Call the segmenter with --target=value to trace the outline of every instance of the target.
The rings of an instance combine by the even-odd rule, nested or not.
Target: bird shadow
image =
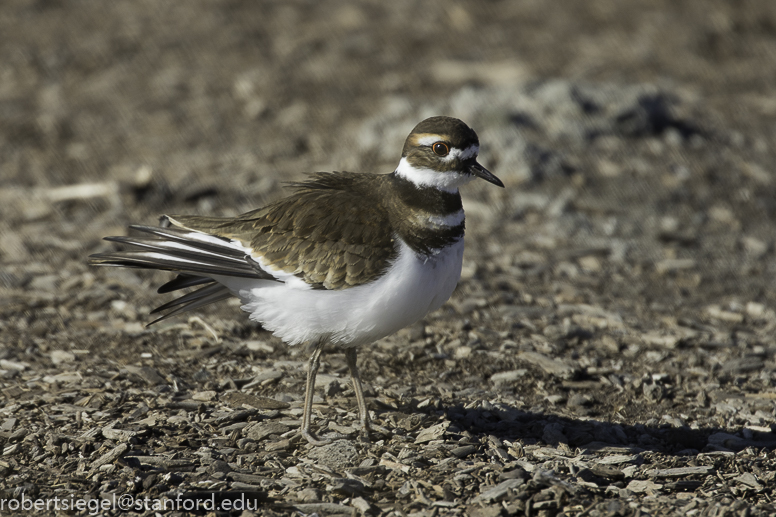
[[[570,447],[590,450],[617,449],[632,453],[648,451],[670,455],[683,456],[714,452],[737,452],[750,447],[772,449],[776,448],[776,433],[751,430],[747,428],[731,429],[716,427],[705,427],[673,426],[669,424],[652,425],[619,423],[583,418],[576,418],[504,407],[479,408],[467,409],[463,404],[447,407],[446,413],[451,425],[447,432],[466,431],[474,437],[484,438],[493,436],[501,440],[515,441],[520,440],[523,444],[543,443],[554,446],[565,444]]]

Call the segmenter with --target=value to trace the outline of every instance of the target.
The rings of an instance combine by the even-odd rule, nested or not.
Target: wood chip
[[[253,440],[260,441],[273,434],[281,435],[289,431],[289,427],[279,422],[270,420],[271,421],[266,421],[258,422],[243,429],[242,435]]]
[[[110,451],[104,454],[90,464],[90,468],[95,469],[107,464],[111,463],[123,455],[130,447],[125,443],[121,443],[115,447]]]
[[[166,379],[159,374],[158,371],[151,367],[147,366],[143,366],[141,367],[133,365],[128,365],[124,368],[130,373],[138,376],[142,379],[149,385],[154,386],[167,383]]]
[[[259,409],[267,410],[276,409],[285,409],[289,407],[288,403],[276,400],[271,398],[258,396],[241,392],[229,392],[220,397],[222,401],[234,407],[238,407],[243,405],[247,405]]]
[[[577,375],[579,368],[572,366],[559,359],[553,359],[537,352],[523,352],[517,355],[517,359],[527,362],[539,367],[547,373],[562,379],[570,379]]]
[[[196,466],[198,463],[191,459],[172,459],[162,456],[126,456],[125,459],[135,459],[142,465],[157,467],[167,470],[182,470],[188,467]]]
[[[752,473],[742,473],[740,476],[734,478],[734,480],[743,485],[749,488],[756,490],[761,490],[764,488],[763,486]]]
[[[652,482],[654,481],[644,480],[631,480],[627,486],[627,489],[635,493],[653,493],[661,489],[663,485]]]
[[[444,435],[448,428],[451,423],[446,421],[441,423],[425,429],[421,430],[416,439],[415,438],[415,443],[418,444],[427,443],[433,440],[439,439]]]
[[[490,488],[473,499],[473,503],[499,501],[506,496],[509,490],[517,488],[524,483],[524,479],[520,478],[513,478],[502,482],[497,485]]]
[[[611,455],[595,460],[600,464],[610,465],[615,464],[629,463],[637,461],[639,457],[638,455]]]
[[[103,427],[102,430],[102,435],[106,438],[111,440],[122,441],[127,441],[133,437],[138,435],[137,431],[115,429],[108,427]]]
[[[698,466],[694,467],[686,467],[663,469],[651,469],[645,473],[651,477],[666,478],[679,477],[683,477],[691,475],[706,475],[714,472],[714,468],[710,466]]]

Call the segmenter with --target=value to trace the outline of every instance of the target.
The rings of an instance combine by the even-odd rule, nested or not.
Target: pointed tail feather
[[[160,306],[151,311],[151,315],[169,309],[174,309],[145,325],[148,327],[158,322],[178,314],[185,312],[229,298],[233,295],[227,288],[219,284],[212,284],[198,289]]]
[[[89,257],[89,264],[97,266],[131,267],[182,272],[191,276],[200,276],[221,275],[277,281],[275,277],[263,271],[244,249],[241,249],[225,239],[203,233],[173,228],[162,228],[134,225],[129,228],[154,235],[156,238],[124,237],[105,237],[106,240],[143,248],[143,250],[121,251],[98,254]]]
[[[214,283],[198,289],[181,296],[154,309],[149,314],[155,314],[183,304],[188,304],[216,294],[222,294],[223,291],[228,291],[224,286]]]
[[[168,310],[166,314],[151,322],[148,326],[172,316],[234,296],[227,288],[213,280],[210,276],[223,276],[280,281],[261,269],[247,251],[229,240],[199,232],[171,227],[164,228],[133,225],[129,228],[151,235],[151,237],[106,237],[105,240],[133,246],[141,250],[117,251],[91,255],[88,261],[90,265],[152,269],[179,272],[178,276],[158,289],[159,294],[205,284],[198,289],[184,295],[153,310],[152,314]]]
[[[256,271],[247,264],[245,268],[225,260],[199,260],[198,256],[194,258],[188,257],[186,253],[177,253],[173,254],[147,251],[122,251],[117,252],[98,254],[89,257],[89,264],[96,266],[124,267],[162,270],[179,272],[194,273],[201,275],[218,275],[249,278],[258,278]]]
[[[164,284],[157,289],[157,293],[162,294],[198,285],[215,282],[212,279],[193,275],[179,274],[176,278]]]

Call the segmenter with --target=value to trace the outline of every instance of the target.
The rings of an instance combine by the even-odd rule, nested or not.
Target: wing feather
[[[393,226],[382,204],[380,187],[387,176],[349,173],[316,173],[309,182],[293,184],[294,194],[275,203],[232,219],[202,218],[194,216],[168,216],[173,225],[240,242],[252,249],[254,257],[261,257],[263,263],[297,276],[317,289],[344,289],[370,282],[384,273],[396,255]],[[348,255],[357,255],[362,258],[363,266],[348,268]]]
[[[395,230],[382,204],[381,193],[386,176],[346,173],[317,173],[307,182],[292,184],[293,194],[277,202],[234,218],[187,216],[163,216],[161,227],[135,225],[130,228],[146,235],[142,237],[107,237],[106,240],[132,246],[136,249],[96,254],[89,257],[90,265],[156,269],[178,272],[177,277],[158,288],[159,294],[197,286],[203,286],[154,309],[153,313],[170,311],[149,324],[232,296],[230,291],[210,277],[226,276],[283,282],[261,265],[267,265],[300,278],[316,289],[340,290],[368,283],[383,274],[397,254],[394,238]]]

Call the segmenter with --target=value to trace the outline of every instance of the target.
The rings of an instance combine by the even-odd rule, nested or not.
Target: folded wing
[[[317,173],[309,181],[293,185],[296,191],[278,202],[234,218],[166,215],[160,227],[134,225],[129,227],[143,236],[105,237],[109,241],[121,243],[134,249],[97,254],[89,257],[90,265],[166,270],[179,273],[177,277],[159,288],[159,294],[194,287],[198,289],[157,308],[152,313],[169,311],[151,324],[171,316],[228,298],[234,294],[215,279],[227,277],[277,282],[288,287],[328,290],[346,289],[371,282],[383,274],[397,254],[394,231],[384,211],[378,209],[380,176],[345,173]]]

